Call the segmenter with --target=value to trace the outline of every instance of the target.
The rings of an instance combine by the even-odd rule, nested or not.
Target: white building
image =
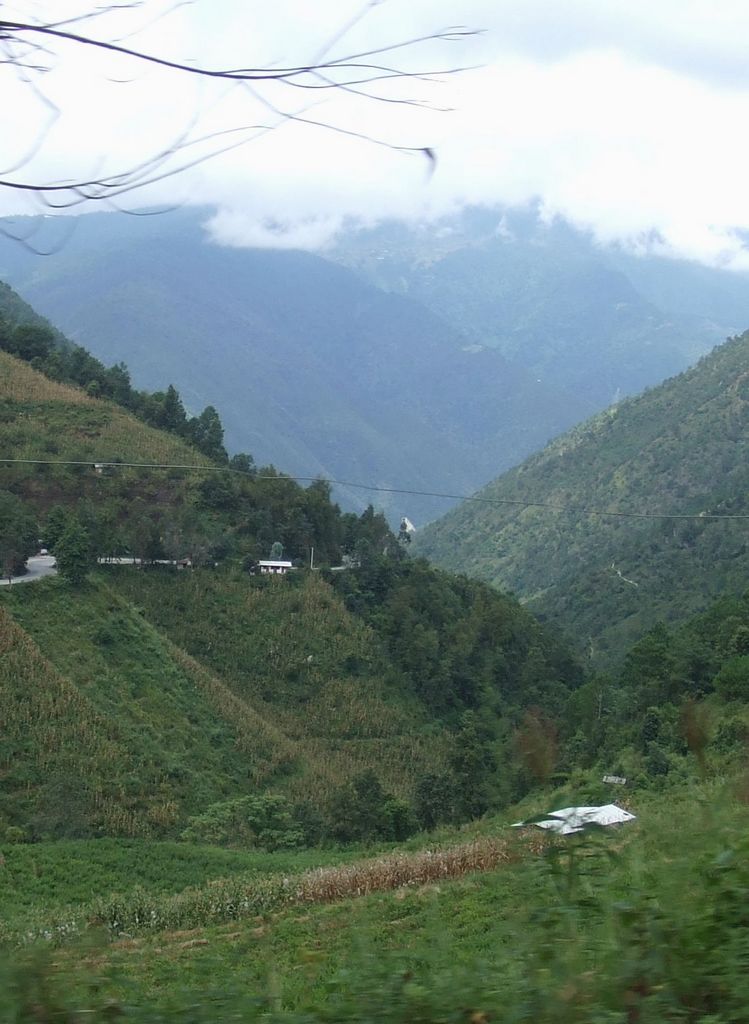
[[[283,560],[259,560],[258,565],[261,574],[269,574],[284,575],[293,568],[291,561]]]

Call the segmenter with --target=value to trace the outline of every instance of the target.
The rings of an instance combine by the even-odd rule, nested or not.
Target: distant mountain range
[[[69,336],[107,362],[126,361],[136,385],[153,389],[173,381],[193,413],[212,403],[220,412],[230,450],[250,450],[258,463],[272,462],[302,476],[321,476],[384,487],[466,494],[618,396],[658,382],[749,321],[749,282],[731,274],[671,261],[637,258],[595,247],[588,237],[563,224],[543,225],[533,210],[521,213],[473,211],[426,228],[387,224],[370,231],[352,229],[326,254],[226,248],[209,243],[202,226],[211,211],[190,209],[154,217],[98,213],[74,219],[33,218],[4,223],[5,229],[27,240],[0,239],[0,276]],[[348,507],[361,507],[371,500],[396,519],[405,513],[418,525],[450,508],[452,501],[341,488],[335,493]]]
[[[467,336],[473,344],[494,347],[543,382],[571,391],[588,403],[588,412],[603,408],[624,395],[633,394],[685,368],[701,354],[749,325],[749,277],[685,262],[651,256],[638,257],[617,247],[600,247],[586,234],[559,220],[544,224],[535,208],[503,211],[474,209],[436,224],[410,228],[394,223],[346,235],[330,255],[352,267],[383,289],[415,299]]]
[[[464,504],[417,535],[416,549],[442,566],[484,579],[519,595],[535,613],[564,627],[596,664],[608,664],[657,621],[679,622],[707,608],[716,597],[746,592],[749,569],[749,331],[719,347],[690,370],[633,399],[625,401],[572,430],[479,492],[480,502]],[[642,519],[593,514],[592,510],[634,513]],[[710,519],[714,515],[745,515],[744,519]],[[647,518],[654,513],[667,513],[676,518]],[[552,508],[532,507],[539,502]]]

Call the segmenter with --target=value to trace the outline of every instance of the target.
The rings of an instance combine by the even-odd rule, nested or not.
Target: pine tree
[[[170,383],[165,393],[159,419],[159,425],[169,431],[177,433],[184,433],[187,421],[185,410],[181,399],[175,387]]]

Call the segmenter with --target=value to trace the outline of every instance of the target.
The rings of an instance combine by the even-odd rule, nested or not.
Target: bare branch
[[[172,70],[203,77],[242,81],[283,81],[320,70],[349,69],[381,71],[392,71],[408,78],[409,72],[385,68],[378,65],[358,62],[358,58],[383,53],[387,53],[424,42],[452,40],[459,38],[454,29],[436,33],[349,57],[321,63],[278,69],[258,68],[236,69],[210,69],[169,60],[109,42],[56,29],[46,25],[35,25],[28,23],[0,21],[0,39],[27,33],[44,35],[126,56]],[[464,29],[459,36],[476,34]]]
[[[327,60],[329,52],[385,0],[370,0],[332,35],[309,63],[288,67],[207,68],[149,53],[124,45],[123,41],[193,0],[177,0],[139,29],[109,41],[70,29],[72,25],[93,21],[111,12],[142,10],[144,0],[124,0],[120,3],[105,4],[75,17],[54,22],[0,20],[0,65],[11,64],[22,83],[47,110],[34,141],[13,165],[0,172],[0,188],[35,195],[50,209],[64,209],[91,201],[112,202],[116,197],[161,181],[249,143],[287,123],[299,123],[400,152],[421,154],[428,159],[431,173],[436,165],[435,150],[429,145],[405,145],[310,115],[312,104],[297,110],[282,109],[255,88],[267,82],[319,93],[339,91],[373,102],[444,112],[449,108],[434,106],[428,100],[386,94],[375,86],[402,79],[435,85],[440,77],[454,74],[466,67],[449,67],[438,71],[412,70],[379,62],[377,58],[436,42],[456,42],[479,33],[463,27],[456,27]],[[150,157],[121,172],[105,175],[95,174],[50,182],[16,179],[14,173],[38,154],[61,111],[32,78],[49,71],[57,55],[51,45],[55,43],[99,50],[179,74],[222,82],[244,89],[272,115],[271,123],[246,125],[192,137],[199,118],[197,113],[172,141]],[[111,77],[109,81],[132,81]]]

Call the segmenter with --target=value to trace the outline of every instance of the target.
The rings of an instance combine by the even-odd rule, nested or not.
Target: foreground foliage
[[[475,866],[492,870],[436,885],[393,872],[392,883],[412,882],[392,893],[379,891],[339,902],[347,877],[366,879],[367,864],[307,876],[339,885],[322,898],[337,902],[284,909],[258,904],[259,916],[217,927],[207,886],[203,920],[194,916],[190,930],[160,932],[149,925],[158,902],[143,903],[145,929],[158,934],[121,938],[108,947],[95,944],[81,950],[5,954],[1,1004],[7,1020],[110,1019],[113,1014],[135,1020],[412,1021],[485,1020],[575,1024],[686,1021],[722,1024],[743,1019],[747,1005],[745,904],[749,895],[749,845],[746,839],[746,808],[724,787],[711,784],[640,802],[637,824],[615,833],[590,832],[548,845],[540,853],[512,835],[499,842],[509,857]],[[255,890],[270,893],[270,879]],[[169,896],[162,906],[179,905]]]

